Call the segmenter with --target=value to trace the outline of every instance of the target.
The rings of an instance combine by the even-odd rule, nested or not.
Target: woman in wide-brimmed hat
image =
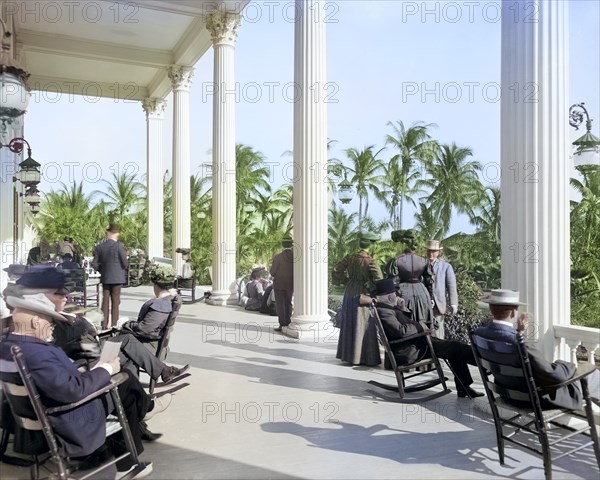
[[[360,294],[369,292],[373,288],[376,281],[383,278],[381,270],[374,259],[369,255],[367,248],[381,238],[377,235],[372,233],[362,233],[359,237],[359,251],[353,254],[348,255],[334,266],[332,274],[346,274],[348,279],[342,304],[340,332],[338,341],[337,358],[355,365],[361,364],[372,366],[382,363],[374,324],[369,321],[370,310],[365,307],[359,307],[358,300]]]

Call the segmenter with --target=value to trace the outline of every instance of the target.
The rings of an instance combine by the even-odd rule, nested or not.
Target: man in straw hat
[[[423,337],[416,338],[414,342],[394,343],[393,340],[398,340],[424,331],[423,324],[412,320],[404,311],[404,304],[398,296],[397,289],[392,278],[386,278],[376,282],[376,307],[386,335],[390,342],[398,363],[404,365],[411,364],[427,357],[428,352],[427,343]],[[467,364],[476,365],[472,350],[469,345],[453,340],[444,340],[433,337],[431,339],[433,348],[437,356],[448,360],[455,376],[454,380],[458,397],[467,397],[471,399],[485,395],[470,387],[473,381]]]
[[[428,261],[428,289],[432,299],[433,305],[433,313],[437,326],[437,331],[436,336],[439,338],[444,338],[444,316],[457,313],[458,307],[458,298],[456,277],[453,268],[450,263],[440,257],[443,248],[440,244],[440,240],[428,240],[426,245]]]
[[[44,404],[54,406],[76,402],[110,383],[110,377],[121,370],[119,358],[106,363],[98,364],[91,370],[80,372],[64,351],[52,343],[54,323],[70,321],[61,313],[66,302],[65,274],[54,267],[39,266],[31,268],[18,281],[3,292],[7,304],[12,310],[13,330],[0,343],[0,359],[7,362],[12,361],[11,346],[19,346]],[[51,419],[53,428],[60,440],[60,446],[65,455],[71,457],[85,457],[89,461],[123,453],[123,443],[117,440],[105,445],[105,429],[106,415],[115,408],[109,395],[98,398],[66,412],[53,414]],[[144,451],[139,424],[150,410],[161,410],[160,406],[155,409],[154,401],[144,392],[136,377],[128,373],[128,379],[118,387],[132,435],[138,453]],[[129,458],[117,462],[117,471],[127,471],[134,466]],[[152,464],[148,463],[145,469],[134,478],[140,478],[152,472]],[[11,375],[9,371],[0,371],[0,375]]]
[[[100,273],[100,281],[102,285],[103,296],[101,309],[104,315],[103,327],[105,328],[117,325],[119,317],[119,309],[122,285],[126,283],[126,274],[128,266],[127,254],[123,245],[119,240],[120,230],[116,224],[111,223],[107,229],[105,238],[98,244],[94,247],[93,256],[92,267]]]
[[[547,361],[539,350],[527,342],[525,346],[528,353],[536,386],[541,388],[544,393],[542,397],[543,404],[552,407],[575,409],[581,408],[583,399],[580,384],[576,383],[554,390],[552,386],[565,381],[572,377],[576,369],[576,365],[560,360],[553,362]],[[475,334],[488,339],[513,343],[517,341],[516,332],[523,332],[530,317],[528,313],[518,314],[518,307],[525,304],[519,301],[519,291],[496,289],[481,301],[488,304],[493,319],[489,324],[476,329]],[[600,397],[600,372],[597,370],[587,377],[590,395],[597,402]],[[511,379],[495,374],[495,379],[500,383],[510,384]]]

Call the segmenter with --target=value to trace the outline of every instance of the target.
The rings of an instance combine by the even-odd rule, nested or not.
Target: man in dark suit
[[[108,363],[97,364],[92,370],[80,372],[64,351],[52,343],[55,322],[68,322],[67,318],[61,314],[65,304],[67,291],[64,287],[65,281],[64,273],[54,267],[38,268],[34,267],[26,272],[15,287],[4,291],[6,304],[12,308],[13,331],[0,341],[0,359],[12,362],[11,346],[16,345],[20,347],[29,370],[46,406],[53,407],[76,402],[110,383],[110,377],[121,369],[118,357]],[[75,457],[98,455],[104,450],[106,414],[114,409],[110,396],[94,400],[67,412],[54,414],[49,418],[60,441],[60,445],[66,456]],[[144,391],[136,378],[128,373],[128,379],[118,387],[132,435],[138,454],[144,450],[139,425],[149,410],[161,411]],[[108,450],[117,455],[123,453],[121,441],[108,444]],[[129,458],[116,463],[118,471],[126,471],[133,466]],[[152,468],[151,462],[142,473],[148,474]]]
[[[553,362],[547,361],[539,350],[527,342],[526,349],[528,353],[536,386],[543,390],[542,402],[545,406],[574,409],[581,408],[583,399],[580,384],[576,383],[558,389],[550,388],[555,384],[563,382],[572,377],[576,369],[576,365],[560,360]],[[482,301],[488,304],[493,319],[490,323],[475,330],[475,334],[488,339],[513,343],[517,342],[516,333],[524,330],[530,315],[526,313],[518,314],[518,307],[525,304],[519,301],[519,292],[505,289],[491,290],[491,294]],[[597,400],[600,392],[600,372],[597,370],[587,377],[590,395]],[[515,385],[512,378],[499,375],[494,375],[495,381],[508,387],[518,387],[523,385]]]
[[[423,332],[424,328],[423,324],[411,320],[409,316],[405,314],[403,307],[404,303],[397,293],[393,278],[386,278],[375,283],[377,296],[376,301],[376,307],[387,337],[389,341],[398,340],[408,336]],[[447,340],[431,337],[432,345],[437,356],[448,360],[455,376],[455,383],[458,397],[482,397],[484,394],[475,390],[470,387],[473,381],[467,364],[476,365],[471,348],[467,345],[457,341]],[[422,337],[418,337],[413,342],[391,345],[398,363],[402,365],[410,364],[425,358],[428,352],[426,340]]]
[[[119,318],[119,310],[121,291],[122,285],[126,283],[126,273],[128,264],[126,251],[122,243],[118,240],[120,233],[118,226],[111,223],[107,230],[106,237],[94,248],[92,266],[96,270],[101,274],[100,281],[102,285],[103,293],[102,305],[101,308],[104,315],[103,328],[109,328],[112,326],[116,326]],[[109,311],[111,316],[109,321]]]
[[[291,323],[292,311],[292,300],[294,288],[293,277],[294,256],[292,251],[293,241],[290,236],[285,236],[282,240],[283,251],[273,257],[271,264],[270,273],[273,277],[273,287],[279,324],[280,325],[273,330],[278,331],[282,331],[282,327],[287,327]]]

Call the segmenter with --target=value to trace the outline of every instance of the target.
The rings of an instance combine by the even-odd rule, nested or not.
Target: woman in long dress
[[[383,278],[381,270],[374,259],[368,254],[367,247],[379,240],[379,236],[367,233],[361,235],[359,242],[360,250],[353,254],[348,255],[334,266],[334,272],[346,272],[349,280],[345,290],[342,305],[340,330],[336,358],[354,365],[364,365],[373,366],[381,364],[381,359],[375,325],[370,319],[370,308],[357,305],[360,294],[370,292],[374,287],[375,282]]]
[[[431,298],[429,293],[423,281],[428,275],[427,269],[428,263],[426,259],[414,253],[417,243],[416,233],[412,230],[401,230],[392,232],[392,240],[405,244],[405,252],[395,260],[396,273],[399,283],[399,290],[401,297],[405,299],[405,305],[412,313],[412,319],[418,322],[422,322],[432,328],[434,319]]]

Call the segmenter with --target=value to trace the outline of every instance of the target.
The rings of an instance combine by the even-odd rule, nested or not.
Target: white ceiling
[[[165,68],[173,64],[193,66],[211,46],[211,39],[205,25],[205,15],[222,8],[241,10],[247,1],[193,0],[138,0],[134,2],[123,0],[38,1],[20,0],[0,0],[3,8],[3,18],[13,22],[19,60],[30,74],[29,83],[33,90],[62,91],[66,93],[138,100],[148,97],[164,98],[172,88]]]

